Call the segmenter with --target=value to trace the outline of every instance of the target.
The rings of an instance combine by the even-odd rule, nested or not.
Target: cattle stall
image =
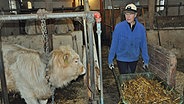
[[[101,63],[100,59],[101,53],[100,54],[101,48],[100,38],[101,32],[100,23],[101,19],[99,13],[97,12],[90,12],[92,11],[84,12],[60,13],[49,13],[43,10],[42,11],[42,12],[35,14],[6,15],[2,15],[1,14],[0,19],[4,24],[6,21],[27,20],[36,20],[41,21],[41,34],[18,35],[6,36],[1,36],[2,41],[0,42],[17,43],[15,44],[23,45],[28,48],[32,48],[40,51],[44,51],[47,55],[52,49],[59,46],[60,45],[70,45],[79,55],[83,61],[85,68],[87,68],[87,75],[84,76],[85,80],[84,84],[84,88],[88,89],[88,94],[85,95],[89,97],[90,97],[92,103],[96,103],[100,102],[103,103],[103,91],[101,78],[102,74],[101,67],[100,63]],[[61,18],[81,18],[82,20],[83,25],[84,29],[84,33],[81,31],[73,31],[68,33],[56,34],[48,34],[46,20],[49,19],[59,19]],[[93,24],[96,22],[98,38],[99,41],[98,44],[99,55],[97,57],[97,51],[94,40]],[[5,92],[3,97],[4,97],[3,101],[8,104],[7,97]],[[6,88],[6,82],[3,87],[1,88]],[[98,92],[100,92],[100,98],[97,93]],[[5,91],[7,90],[2,90]]]

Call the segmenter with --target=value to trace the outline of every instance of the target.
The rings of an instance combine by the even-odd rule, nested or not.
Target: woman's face
[[[125,17],[127,22],[129,23],[133,23],[136,16],[136,13],[125,13]]]

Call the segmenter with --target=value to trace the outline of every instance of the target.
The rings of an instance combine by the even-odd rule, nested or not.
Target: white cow
[[[61,88],[65,85],[67,85],[70,81],[74,80],[79,76],[83,74],[85,74],[86,70],[84,69],[83,65],[80,60],[79,56],[71,47],[67,46],[62,46],[57,49],[53,50],[50,54],[49,58],[45,58],[43,57],[44,55],[40,52],[32,49],[28,49],[18,45],[7,45],[3,44],[2,48],[3,52],[3,57],[7,87],[9,91],[16,91],[20,92],[22,98],[24,98],[27,104],[45,104],[47,103],[47,99],[51,97],[52,92],[50,84],[55,88]],[[48,61],[44,60],[48,59]]]

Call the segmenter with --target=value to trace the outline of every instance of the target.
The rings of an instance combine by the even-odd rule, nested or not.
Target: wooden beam
[[[154,24],[154,20],[155,8],[155,0],[149,0],[148,3],[149,17],[149,25],[150,29],[153,29]]]

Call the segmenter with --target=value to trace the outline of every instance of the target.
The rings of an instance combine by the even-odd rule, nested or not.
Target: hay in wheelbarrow
[[[183,104],[183,96],[178,93],[174,88],[172,88],[165,82],[163,80],[152,73],[150,72],[137,73],[125,74],[121,74],[118,76],[113,72],[114,76],[116,80],[118,87],[120,98],[119,104]]]
[[[183,96],[182,96],[172,88],[171,87],[167,85],[167,83],[162,80],[158,77],[156,77],[153,73],[149,72],[143,72],[145,73],[140,73],[124,74],[120,74],[118,77],[119,88],[121,97],[121,101],[118,103],[129,104],[183,104]]]

